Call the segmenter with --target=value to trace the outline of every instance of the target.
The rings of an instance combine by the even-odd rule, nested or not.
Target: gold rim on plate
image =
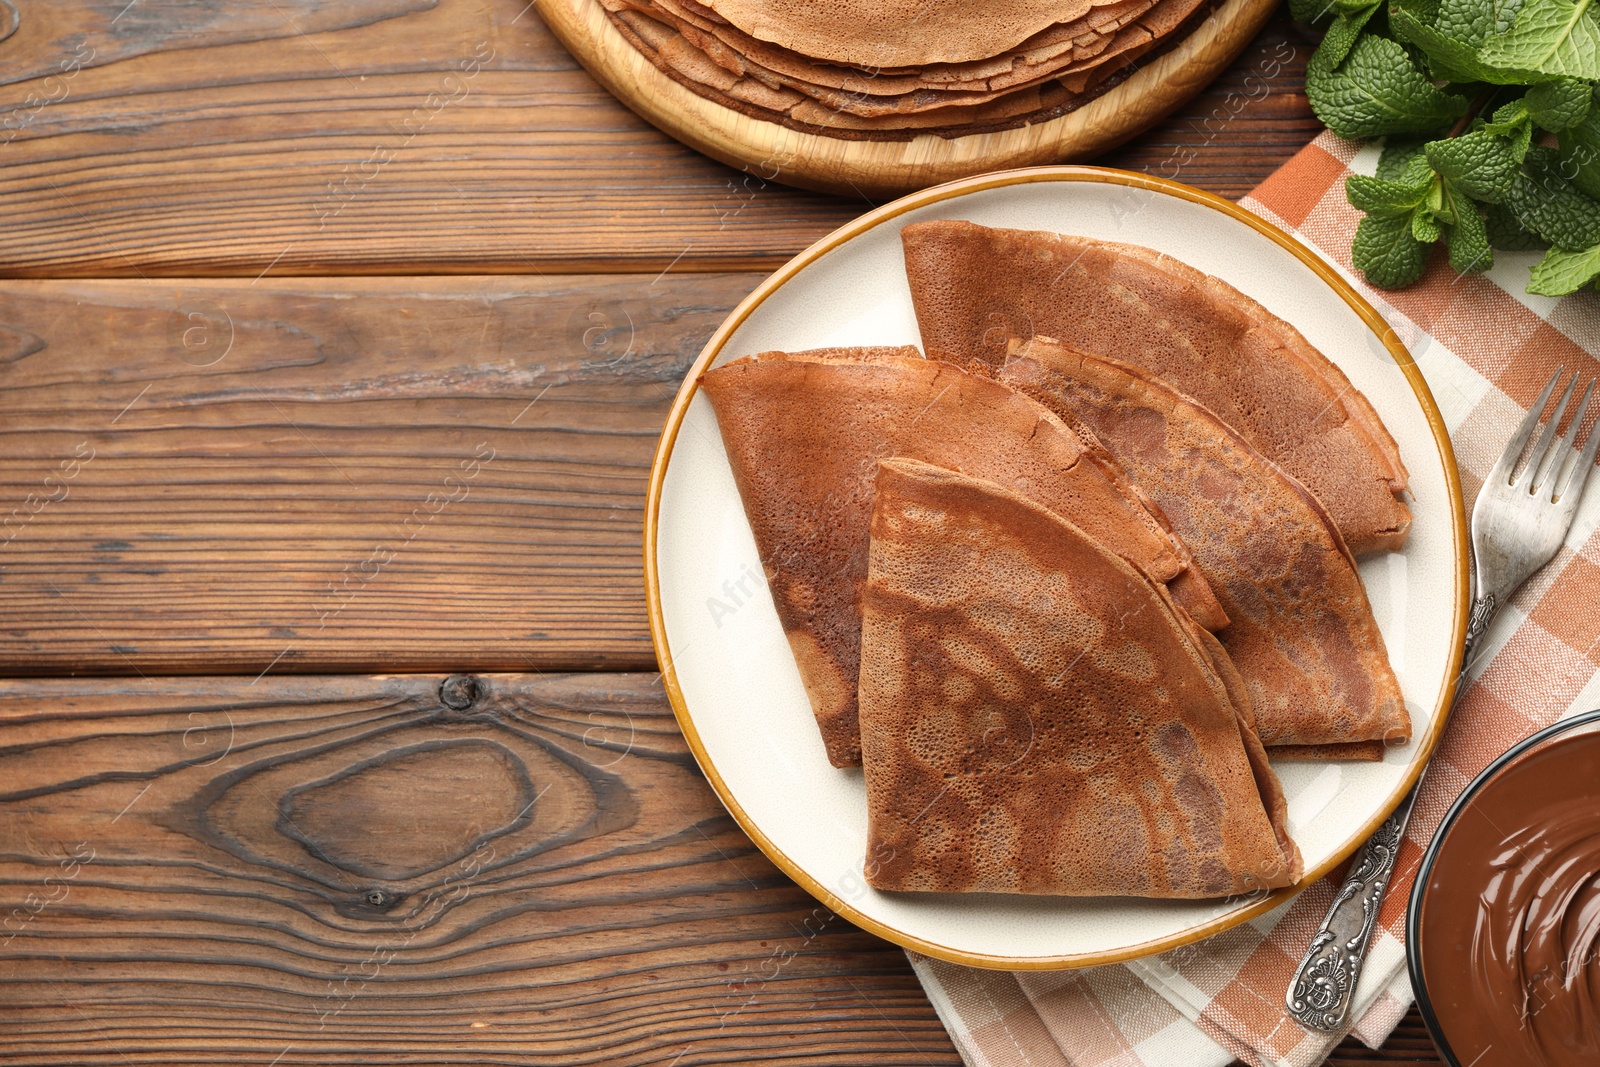
[[[732,816],[774,864],[837,914],[865,930],[924,955],[968,966],[1016,970],[1049,970],[1093,966],[1140,958],[1200,941],[1279,906],[1339,865],[1382,824],[1414,785],[1447,723],[1459,675],[1469,614],[1468,531],[1457,466],[1446,426],[1419,367],[1383,317],[1325,261],[1279,228],[1227,200],[1174,181],[1126,171],[1090,166],[1053,166],[1000,172],[971,177],[914,193],[869,212],[814,243],[762,282],[720,325],[689,370],[669,412],[652,467],[647,494],[643,550],[648,613],[653,644],[673,711],[699,766]],[[1052,181],[1075,181],[1113,184],[1171,196],[1212,209],[1243,223],[1294,255],[1343,300],[1382,342],[1409,383],[1432,431],[1449,492],[1455,557],[1455,587],[1450,660],[1438,703],[1402,780],[1376,813],[1296,886],[1279,889],[1250,904],[1181,933],[1110,951],[1023,959],[951,949],[895,929],[868,916],[812,878],[769,839],[738,802],[705,751],[678,682],[666,636],[656,551],[660,505],[666,471],[678,434],[701,375],[754,310],[803,269],[854,238],[906,212],[971,193],[1004,186]]]

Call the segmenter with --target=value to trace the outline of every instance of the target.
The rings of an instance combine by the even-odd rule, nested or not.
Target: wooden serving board
[[[1276,0],[1227,0],[1186,37],[1108,91],[1066,115],[1013,129],[948,138],[930,134],[894,141],[854,140],[803,132],[748,116],[702,97],[661,72],[614,27],[598,0],[533,0],[549,27],[586,69],[628,107],[665,132],[706,155],[767,180],[843,195],[892,196],[985,171],[1087,159],[1140,133],[1195,96],[1237,55],[1259,30],[1276,5]]]

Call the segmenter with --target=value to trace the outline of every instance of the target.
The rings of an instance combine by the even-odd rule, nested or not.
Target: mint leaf
[[[1490,132],[1510,138],[1510,151],[1519,161],[1524,158],[1531,143],[1533,128],[1530,114],[1524,100],[1520,98],[1498,108],[1484,128]]]
[[[1540,148],[1530,152],[1508,192],[1504,201],[1524,227],[1548,241],[1559,249],[1576,253],[1600,244],[1600,203],[1579,191],[1558,170],[1559,165],[1550,150]]]
[[[1496,109],[1486,126],[1498,133],[1507,133],[1530,120],[1528,109],[1524,99],[1519,98],[1511,101]]]
[[[1407,214],[1423,203],[1428,195],[1430,183],[1410,184],[1361,175],[1351,174],[1346,181],[1347,198],[1352,205],[1369,214],[1388,216]]]
[[[1485,128],[1454,138],[1429,142],[1425,148],[1425,154],[1432,168],[1468,195],[1479,199],[1497,202],[1503,198],[1518,173],[1520,159],[1513,153],[1511,141]]]
[[[1392,36],[1401,43],[1421,43],[1415,39],[1418,34],[1427,35],[1436,34],[1430,23],[1432,19],[1420,13],[1418,9],[1421,5],[1414,0],[1393,0],[1388,12],[1389,24]]]
[[[1412,235],[1416,240],[1425,244],[1431,244],[1438,241],[1442,235],[1443,231],[1439,218],[1430,211],[1423,209],[1415,212],[1411,217],[1411,229]]]
[[[1591,113],[1575,125],[1563,131],[1560,136],[1562,173],[1569,175],[1574,186],[1587,195],[1600,199],[1600,114]]]
[[[1331,69],[1342,63],[1360,36],[1363,29],[1379,6],[1379,0],[1374,0],[1370,4],[1358,7],[1352,11],[1345,10],[1345,5],[1336,3],[1339,13],[1327,30],[1321,43],[1311,62]]]
[[[1421,275],[1425,265],[1429,246],[1417,241],[1413,234],[1410,220],[1404,216],[1386,217],[1369,215],[1359,223],[1353,242],[1353,263],[1371,285],[1385,289],[1397,289],[1414,283]]]
[[[1593,0],[1525,0],[1510,31],[1487,39],[1478,53],[1480,60],[1489,66],[1533,80],[1540,75],[1581,78],[1593,81],[1600,78],[1600,23],[1591,7]]]
[[[1397,42],[1370,34],[1363,34],[1340,66],[1330,69],[1315,63],[1308,66],[1307,95],[1316,114],[1334,133],[1351,138],[1434,131],[1465,112],[1469,102],[1461,96],[1442,92],[1432,84]]]
[[[1429,71],[1438,79],[1457,83],[1487,82],[1513,84],[1520,82],[1520,76],[1501,71],[1481,61],[1476,46],[1464,45],[1422,22],[1403,9],[1390,8],[1390,25],[1397,36],[1402,36],[1423,51],[1427,58]]]
[[[1423,153],[1424,142],[1420,140],[1391,137],[1386,140],[1378,163],[1376,176],[1380,179],[1418,184],[1430,177],[1430,168]]]
[[[1474,46],[1480,45],[1491,36],[1509,31],[1521,6],[1522,0],[1440,0],[1433,24],[1440,33],[1462,44]]]
[[[1565,78],[1532,86],[1525,95],[1524,100],[1532,121],[1544,129],[1555,131],[1567,129],[1585,118],[1590,109],[1594,87],[1590,83],[1570,78]]]
[[[1564,251],[1552,248],[1532,270],[1528,292],[1548,296],[1563,296],[1577,291],[1600,275],[1600,245],[1577,251]]]
[[[1440,0],[1391,0],[1389,10],[1391,32],[1398,30],[1393,21],[1395,15],[1400,15],[1411,21],[1431,29],[1435,24],[1439,12]],[[1407,35],[1402,32],[1395,32],[1394,36],[1403,41],[1408,40]]]
[[[1334,5],[1332,0],[1289,0],[1289,9],[1291,18],[1295,21],[1311,25],[1315,25],[1329,17],[1334,13]]]
[[[1517,75],[1505,73],[1481,61],[1478,55],[1480,44],[1496,31],[1493,6],[1477,0],[1397,0],[1389,9],[1389,26],[1396,35],[1412,43],[1426,55],[1429,70],[1439,79],[1456,82],[1484,82],[1511,84],[1520,81]]]
[[[1448,230],[1447,239],[1451,267],[1459,273],[1482,272],[1493,265],[1493,255],[1489,241],[1484,218],[1475,202],[1466,196],[1455,197],[1456,223]]]
[[[1483,210],[1486,232],[1491,248],[1508,251],[1520,251],[1548,248],[1548,243],[1522,226],[1510,209],[1500,204],[1485,204]]]

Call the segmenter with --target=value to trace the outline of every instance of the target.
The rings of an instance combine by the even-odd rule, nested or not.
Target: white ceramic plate
[[[654,641],[679,721],[702,768],[732,814],[772,860],[837,913],[897,943],[950,961],[1014,969],[1080,966],[1138,957],[1198,940],[1274,907],[1296,890],[1214,901],[879,893],[863,877],[867,813],[861,771],[830,766],[772,602],[709,402],[694,387],[704,369],[761,350],[920,342],[902,262],[899,231],[906,223],[935,218],[965,219],[992,226],[1049,230],[1146,245],[1222,278],[1296,326],[1369,397],[1394,437],[1411,474],[1414,525],[1405,550],[1366,559],[1360,569],[1413,720],[1413,742],[1390,749],[1382,763],[1279,763],[1293,836],[1304,854],[1308,885],[1346,856],[1383,820],[1413,783],[1445,722],[1467,619],[1466,528],[1457,474],[1446,431],[1419,371],[1377,313],[1326,264],[1291,238],[1228,202],[1175,183],[1099,168],[1061,167],[1004,172],[926,190],[874,211],[813,246],[764,282],[715,334],[688,376],[669,418],[652,474],[645,533],[645,564]]]

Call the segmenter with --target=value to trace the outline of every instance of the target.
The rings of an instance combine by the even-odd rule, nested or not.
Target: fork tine
[[[1491,470],[1488,481],[1500,476],[1508,486],[1511,482],[1515,465],[1532,433],[1538,424],[1539,417],[1550,398],[1558,381],[1564,372],[1564,365],[1558,367],[1555,373],[1543,389]]]
[[[1596,384],[1596,379],[1591,379],[1584,390],[1579,407],[1569,423],[1567,431],[1558,438],[1552,450],[1554,456],[1546,473],[1548,481],[1541,481],[1541,485],[1548,484],[1552,490],[1552,501],[1558,500],[1560,496],[1553,491],[1557,487],[1564,486],[1570,478],[1578,457],[1577,442]]]
[[[1545,462],[1550,454],[1549,447],[1572,396],[1579,375],[1576,371],[1573,378],[1567,385],[1556,408],[1550,418],[1530,455],[1523,474],[1518,480],[1518,486],[1524,486],[1531,492],[1536,490],[1544,473]]]
[[[1600,426],[1596,426],[1590,432],[1581,454],[1576,463],[1561,482],[1557,496],[1557,500],[1566,499],[1569,490],[1581,494],[1588,478],[1593,469],[1597,451],[1600,447]],[[1592,379],[1588,389],[1593,390],[1595,383]],[[1575,421],[1573,433],[1576,433],[1577,425]]]

